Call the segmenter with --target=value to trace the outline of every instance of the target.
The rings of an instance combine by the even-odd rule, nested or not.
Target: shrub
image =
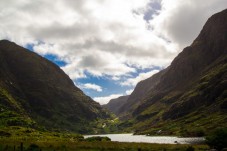
[[[107,137],[102,137],[99,136],[95,137],[90,137],[85,139],[85,140],[90,142],[103,141],[111,141],[111,139]]]
[[[0,130],[0,138],[2,136],[6,137],[10,137],[12,135],[10,133],[3,131]]]
[[[195,149],[191,146],[190,146],[185,150],[188,151],[195,151]]]
[[[206,137],[206,143],[212,148],[216,148],[214,149],[220,150],[224,148],[227,148],[227,128],[221,128],[223,129],[218,129]]]
[[[40,150],[38,145],[34,144],[31,144],[27,149],[27,151],[39,151]]]

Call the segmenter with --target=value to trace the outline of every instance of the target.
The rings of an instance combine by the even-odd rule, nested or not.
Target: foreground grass
[[[190,147],[191,149],[192,147],[197,151],[204,151],[208,149],[208,146],[204,145],[195,145],[191,146],[187,145],[183,145],[177,144],[178,145],[164,144],[158,144],[138,143],[132,143],[112,142],[87,142],[83,141],[79,142],[73,142],[67,141],[69,142],[63,141],[65,142],[54,141],[50,141],[48,142],[24,142],[23,145],[23,150],[26,151],[34,150],[35,151],[41,151],[39,150],[46,151],[188,151]],[[15,151],[17,150],[21,150],[21,143],[17,142],[12,142],[4,141],[0,140],[0,151],[14,150],[14,145],[15,147]]]
[[[0,151],[22,151],[22,145],[23,147],[23,151],[190,151],[190,145],[170,144],[160,144],[138,143],[129,143],[117,142],[105,141],[100,141],[88,142],[88,140],[84,139],[82,135],[64,132],[59,132],[39,131],[34,129],[21,127],[0,127]],[[208,149],[208,146],[204,145],[191,145],[196,151],[204,151]]]

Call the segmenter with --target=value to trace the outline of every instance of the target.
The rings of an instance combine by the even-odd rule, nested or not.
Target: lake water
[[[124,134],[105,134],[101,135],[86,135],[84,136],[85,138],[97,136],[106,137],[108,137],[112,140],[110,141],[125,142],[135,142],[150,143],[167,144],[192,144],[203,143],[205,139],[202,137],[198,137],[184,138],[180,137],[164,136],[148,136],[142,135]]]

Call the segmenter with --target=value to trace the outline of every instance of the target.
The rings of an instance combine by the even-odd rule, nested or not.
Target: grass
[[[74,142],[72,141],[68,141],[64,140],[66,141],[49,141],[29,142],[23,142],[23,149],[24,151],[29,150],[34,150],[41,151],[39,150],[46,151],[51,151],[55,150],[56,151],[185,151],[191,146],[189,145],[178,145],[180,144],[175,145],[169,144],[158,144],[138,143],[132,143],[112,142],[94,142],[78,141]],[[0,138],[0,151],[7,150],[13,150],[13,149],[15,145],[16,150],[20,151],[21,142],[12,142],[2,141]],[[194,145],[190,147],[192,147],[197,151],[204,151],[208,149],[208,146],[204,145]]]
[[[138,133],[139,134],[161,135],[165,135],[186,136],[203,136],[208,134],[212,131],[218,128],[226,127],[227,119],[227,118],[224,113],[215,113],[211,114],[207,112],[201,113],[194,112],[184,117],[170,122],[168,121],[163,121],[158,123],[142,132]],[[157,134],[158,130],[162,130],[162,133]],[[143,125],[146,126],[148,121]],[[137,124],[141,126],[141,123]]]
[[[204,74],[196,80],[190,88],[182,93],[174,92],[167,94],[161,99],[149,106],[144,109],[137,117],[133,123],[132,127],[135,131],[136,134],[165,135],[186,136],[201,136],[206,135],[210,133],[214,130],[218,128],[226,127],[227,121],[226,111],[227,107],[227,100],[226,102],[227,91],[225,90],[226,80],[225,78],[227,69],[227,64],[224,63],[213,67],[208,70],[204,70]],[[158,130],[162,130],[162,133],[157,134]],[[154,112],[158,111],[158,113]]]
[[[205,75],[188,91],[181,95],[172,93],[167,95],[157,103],[146,108],[140,115],[140,119],[133,119],[129,121],[121,121],[112,115],[109,119],[98,119],[95,121],[89,123],[89,127],[84,127],[84,131],[92,130],[97,133],[107,133],[124,132],[134,130],[140,130],[138,134],[144,134],[157,135],[157,131],[162,130],[160,135],[192,136],[202,136],[218,127],[226,127],[227,119],[225,112],[217,111],[219,105],[223,105],[227,90],[223,90],[223,94],[217,94],[216,104],[212,105],[204,103],[204,105],[192,110],[191,112],[174,120],[174,119],[163,120],[162,117],[163,113],[167,110],[169,105],[176,101],[178,106],[183,105],[183,103],[198,96],[203,95],[208,100],[204,101],[209,103],[208,99],[210,100],[213,89],[212,88],[216,86],[225,85],[224,80],[220,79],[226,70],[227,65],[223,65],[216,68]],[[123,151],[121,150],[136,151],[142,150],[145,151],[165,151],[189,150],[190,146],[188,145],[172,144],[174,145],[160,144],[136,143],[110,142],[104,141],[95,142],[97,141],[91,142],[87,141],[80,135],[59,130],[56,132],[39,128],[33,129],[33,125],[37,125],[34,121],[27,116],[22,107],[6,90],[0,88],[0,99],[3,103],[0,107],[0,151],[15,150],[19,150],[23,142],[23,151],[29,150],[64,151],[81,151],[89,150],[88,151],[110,150],[111,151],[116,150]],[[208,150],[208,145],[191,145],[195,150],[199,151]],[[57,116],[55,121],[60,121],[64,120],[64,117]],[[46,121],[43,119],[35,118],[39,121]],[[46,123],[52,127],[53,127],[52,123]],[[87,124],[85,120],[83,125]],[[81,128],[79,124],[77,129]],[[54,123],[58,124],[61,122],[56,122]],[[70,123],[68,123],[70,128]]]
[[[9,127],[1,127],[0,134],[0,151],[15,151],[21,151],[21,143],[23,143],[23,151],[41,151],[39,150],[46,151],[141,151],[182,151],[186,151],[190,146],[190,145],[170,144],[160,144],[138,143],[111,142],[105,139],[91,141],[84,139],[82,135],[66,132],[58,132],[42,131],[30,128],[21,127],[17,126],[11,126]],[[208,145],[192,145],[193,148],[197,151],[204,151],[208,149]]]
[[[11,93],[7,93],[9,92],[4,89],[0,87],[0,97],[1,99],[5,99],[9,102],[7,103],[11,103],[9,104],[14,107],[16,109],[21,112],[25,112],[24,111],[21,106],[22,105],[18,104],[18,102],[9,94]]]

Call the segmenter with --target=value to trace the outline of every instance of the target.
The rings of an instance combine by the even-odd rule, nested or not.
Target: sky
[[[85,93],[101,104],[106,104],[110,99],[125,95],[129,95],[133,90],[138,82],[147,78],[170,65],[171,61],[181,52],[184,47],[189,46],[198,35],[208,18],[215,13],[227,8],[226,0],[126,0],[57,0],[53,1],[41,0],[0,0],[0,39],[7,39],[41,55],[61,67],[69,76],[77,87],[81,88]]]

